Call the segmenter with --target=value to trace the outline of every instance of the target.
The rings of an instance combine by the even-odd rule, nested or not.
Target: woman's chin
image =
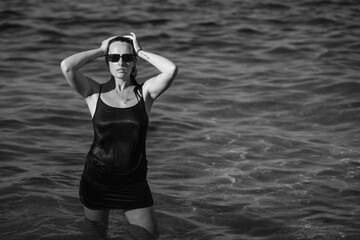
[[[124,79],[128,77],[128,74],[125,72],[116,72],[116,74],[114,74],[114,77],[122,79]]]

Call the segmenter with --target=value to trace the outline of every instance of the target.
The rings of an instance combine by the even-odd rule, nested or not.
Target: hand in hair
[[[132,32],[131,31],[130,35],[125,35],[124,37],[128,38],[132,40],[134,49],[136,53],[142,49],[139,42],[137,40],[136,35]]]
[[[118,36],[114,36],[112,37],[111,37],[102,41],[101,47],[100,48],[104,54],[105,55],[107,54],[107,50],[109,46],[110,41]]]

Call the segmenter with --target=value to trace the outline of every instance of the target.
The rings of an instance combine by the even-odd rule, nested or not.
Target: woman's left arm
[[[138,42],[134,33],[131,33],[131,36],[125,36],[133,39],[134,48],[138,56],[151,64],[160,71],[160,74],[148,80],[144,83],[143,90],[150,95],[151,99],[154,100],[158,97],[170,86],[174,79],[177,73],[178,69],[176,65],[171,61],[164,57],[142,50]]]
[[[177,73],[178,69],[176,65],[171,61],[161,56],[142,50],[138,51],[138,56],[151,64],[159,70],[160,74],[146,81],[144,84],[145,91],[149,93],[152,99],[154,100],[158,97],[170,86],[174,79]]]

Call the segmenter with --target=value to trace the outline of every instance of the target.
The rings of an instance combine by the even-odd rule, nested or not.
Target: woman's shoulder
[[[108,92],[114,89],[115,87],[115,80],[111,78],[112,79],[110,79],[107,81],[100,84],[99,85],[100,90],[99,91],[101,90],[101,92]]]
[[[87,98],[95,94],[100,92],[100,84],[96,81],[90,78],[87,78],[88,82],[83,88],[82,92],[80,94],[85,98]]]
[[[105,82],[100,83],[94,80],[90,81],[90,87],[88,92],[87,97],[89,97],[93,95],[97,95],[97,94],[106,92],[111,91],[115,87],[114,83],[111,79]]]

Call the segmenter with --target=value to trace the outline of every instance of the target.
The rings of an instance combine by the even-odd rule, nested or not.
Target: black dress
[[[153,206],[153,199],[146,179],[147,173],[147,163],[145,145],[149,119],[145,109],[145,105],[142,95],[136,105],[126,108],[118,108],[107,105],[102,101],[101,97],[102,85],[100,85],[99,91],[99,95],[95,112],[92,120],[94,129],[94,140],[86,159],[85,165],[80,184],[80,198],[82,202],[87,208],[95,210],[120,209],[124,209],[128,210]]]

